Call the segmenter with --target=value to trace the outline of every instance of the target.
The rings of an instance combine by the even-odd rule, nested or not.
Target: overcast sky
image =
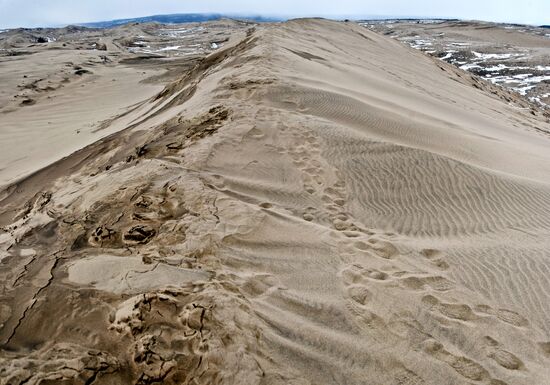
[[[143,16],[158,14],[207,12],[241,14],[255,14],[281,16],[349,16],[381,16],[444,17],[533,24],[550,24],[550,0],[408,0],[280,0],[274,1],[252,0],[0,0],[0,28],[51,26]]]

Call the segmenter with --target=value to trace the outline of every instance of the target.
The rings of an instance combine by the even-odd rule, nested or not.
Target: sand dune
[[[530,109],[533,114],[545,114],[550,117],[548,110],[550,99],[548,80],[550,76],[550,68],[547,64],[550,51],[550,40],[545,28],[534,26],[491,23],[491,22],[435,21],[427,23],[410,20],[395,20],[391,22],[371,20],[360,24],[366,27],[400,41],[431,56],[475,74],[486,81],[508,89],[522,96],[524,100],[521,108]],[[539,107],[531,109],[533,103]]]
[[[550,374],[550,263],[550,140],[538,128],[550,129],[543,117],[515,107],[517,96],[355,24],[316,20],[260,25],[233,39],[140,106],[139,117],[123,124],[123,129],[6,188],[2,204],[0,320],[0,384],[92,384],[488,384],[544,384]]]

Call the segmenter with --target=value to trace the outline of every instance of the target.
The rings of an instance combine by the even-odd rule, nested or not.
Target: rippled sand
[[[320,20],[297,20],[236,31],[231,40],[142,104],[131,124],[6,189],[1,203],[0,326],[0,384],[409,384],[544,384],[550,374],[550,154],[549,125],[543,117],[517,107],[518,96],[358,25]]]

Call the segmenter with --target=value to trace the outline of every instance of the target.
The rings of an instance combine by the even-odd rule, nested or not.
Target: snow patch
[[[498,65],[490,67],[486,67],[485,69],[486,71],[497,72],[506,69],[511,67],[509,67],[503,64],[498,64]]]
[[[181,49],[179,48],[183,46],[169,46],[161,48],[160,49],[155,51],[156,52],[169,51]]]
[[[452,58],[453,54],[457,52],[456,50],[448,50],[450,51],[446,51],[446,55],[440,58],[440,60],[444,60],[444,61],[449,59]]]
[[[470,70],[474,68],[483,68],[479,65],[474,63],[468,63],[470,64],[465,64],[460,66],[459,68],[466,71]]]
[[[477,58],[484,61],[487,60],[493,59],[494,60],[498,60],[509,59],[513,57],[521,57],[525,55],[518,53],[504,53],[500,54],[494,53],[482,53],[474,51],[471,51],[476,57]]]

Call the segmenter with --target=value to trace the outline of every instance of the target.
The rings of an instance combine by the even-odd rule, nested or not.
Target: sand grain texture
[[[354,24],[317,20],[295,20],[282,24],[262,25],[240,34],[140,106],[145,115],[126,129],[93,144],[5,190],[3,200],[0,278],[0,384],[364,384],[545,384],[550,374],[550,253],[550,139],[531,126],[550,128],[543,119],[520,110],[485,90],[475,77]],[[42,182],[57,169],[56,178]]]

